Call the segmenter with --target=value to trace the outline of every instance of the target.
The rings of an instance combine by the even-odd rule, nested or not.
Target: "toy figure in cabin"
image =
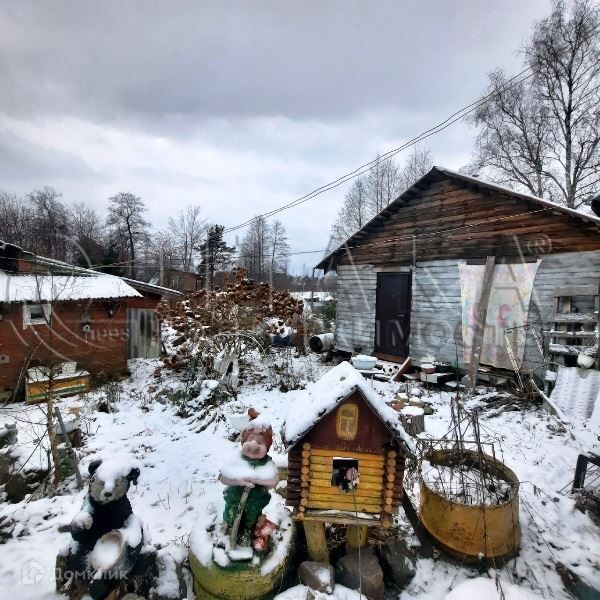
[[[271,497],[269,489],[275,487],[279,480],[276,466],[268,454],[273,438],[272,428],[268,420],[251,408],[248,412],[250,420],[243,430],[241,437],[242,446],[239,454],[228,464],[220,470],[219,481],[229,487],[224,491],[225,505],[223,518],[230,536],[230,545],[233,550],[239,541],[244,548],[253,545],[255,550],[261,552],[267,550],[268,540],[276,527],[262,514]]]

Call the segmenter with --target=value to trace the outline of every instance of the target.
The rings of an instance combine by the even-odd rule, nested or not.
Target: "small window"
[[[51,308],[49,304],[25,304],[23,307],[23,317],[24,327],[29,325],[48,324],[49,322],[51,312]]]
[[[331,485],[338,487],[344,491],[348,491],[351,487],[351,477],[348,477],[348,471],[355,468],[358,472],[358,460],[354,459],[338,457],[333,457],[333,465]]]
[[[355,439],[358,429],[358,420],[359,410],[357,405],[352,403],[341,405],[337,412],[336,423],[336,431],[337,435],[340,439],[350,441]]]

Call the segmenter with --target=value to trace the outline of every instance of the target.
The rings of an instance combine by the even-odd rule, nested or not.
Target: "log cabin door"
[[[374,348],[375,352],[406,358],[409,351],[408,345],[410,324],[411,286],[411,273],[377,273],[375,341]]]

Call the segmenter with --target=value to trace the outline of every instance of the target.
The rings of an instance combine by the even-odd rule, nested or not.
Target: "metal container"
[[[472,505],[459,503],[445,497],[430,488],[421,477],[420,484],[420,520],[442,549],[464,562],[476,562],[482,560],[499,564],[518,554],[521,537],[519,518],[519,482],[515,473],[505,465],[491,456],[482,454],[487,469],[511,485],[507,502],[491,505]],[[475,464],[480,460],[480,455],[474,451],[437,450],[425,457],[434,465],[449,465],[456,464],[459,458],[466,458]]]
[[[358,355],[351,358],[352,365],[358,370],[364,370],[368,371],[373,369],[377,362],[377,358],[375,357],[364,355]]]

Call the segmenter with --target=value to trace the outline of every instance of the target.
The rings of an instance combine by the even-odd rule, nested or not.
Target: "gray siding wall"
[[[464,367],[462,344],[462,308],[459,269],[459,260],[441,260],[417,263],[413,272],[409,352],[415,361],[430,352],[442,360],[456,364],[457,352],[459,366]],[[372,352],[374,339],[377,271],[372,265],[340,266],[338,270],[338,311],[336,325],[336,348],[349,352],[360,346],[362,352]],[[600,279],[600,251],[551,254],[543,258],[537,272],[529,312],[528,321],[539,331],[548,326],[550,317],[554,311],[554,290],[559,287],[578,285],[597,284]],[[525,353],[525,359],[530,369],[541,361],[532,335],[528,336]]]
[[[542,328],[547,329],[550,324],[550,318],[554,311],[554,292],[556,288],[579,285],[597,285],[600,280],[600,251],[591,251],[589,252],[580,252],[553,254],[545,256],[539,265],[535,280],[528,318],[529,324],[533,325],[539,334]],[[534,369],[539,366],[540,356],[534,338],[530,335],[527,340],[524,358],[527,367]],[[540,370],[539,375],[543,375]]]
[[[462,335],[462,312],[460,278],[457,260],[438,260],[440,261],[417,262],[413,275],[411,313],[411,330],[409,344],[409,351],[414,362],[429,353],[441,360],[456,364],[457,347],[459,364],[463,366]]]
[[[459,349],[459,358],[462,364],[462,350],[460,282],[457,259],[417,263],[413,272],[411,310],[411,331],[409,343],[410,356],[417,359],[429,352],[433,353],[441,359],[456,363],[455,335]],[[373,352],[375,325],[377,270],[371,265],[338,266],[337,297],[337,311],[335,345],[336,349],[352,352],[355,348],[360,347],[362,352]]]
[[[373,351],[375,324],[375,310],[377,275],[372,265],[343,266],[338,266],[337,294],[337,310],[335,340],[335,349],[351,352],[356,348],[361,347],[361,352],[368,353]]]

